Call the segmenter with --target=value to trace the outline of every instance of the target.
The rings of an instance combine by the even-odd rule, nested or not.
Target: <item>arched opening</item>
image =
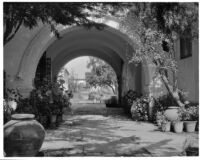
[[[114,68],[109,64],[109,60],[104,60],[98,57],[90,56],[81,56],[73,58],[67,59],[66,63],[59,69],[57,73],[54,74],[53,79],[57,78],[57,81],[62,81],[62,85],[65,92],[72,93],[73,97],[71,101],[72,105],[81,103],[85,104],[92,103],[100,103],[110,107],[118,107],[119,105],[120,94],[119,94],[121,86],[119,79],[120,75],[117,75],[116,68]],[[52,81],[51,74],[52,67],[51,69],[50,59],[46,57],[46,51],[41,58],[36,71],[34,85],[36,88],[40,88],[44,84],[42,83],[47,83]]]
[[[116,73],[114,69],[105,61],[96,57],[90,56],[81,56],[68,61],[60,70],[57,75],[58,79],[62,80],[64,82],[63,86],[65,86],[65,90],[72,92],[74,96],[73,97],[72,102],[75,103],[102,103],[104,104],[108,100],[112,98],[116,97],[116,104],[117,106],[118,92],[118,86],[119,86]]]
[[[46,58],[48,58],[51,64],[51,77],[53,77],[66,62],[68,60],[72,59],[76,57],[85,55],[98,57],[106,61],[115,69],[118,79],[120,85],[119,90],[119,97],[121,97],[127,90],[131,89],[136,90],[140,92],[142,91],[141,84],[141,68],[128,63],[128,56],[134,52],[133,46],[130,45],[128,36],[113,28],[109,26],[105,26],[104,30],[99,30],[92,28],[88,30],[83,27],[76,27],[68,28],[64,29],[61,33],[62,38],[58,40],[45,32],[47,30],[41,29],[45,31],[43,32],[41,31],[32,41],[25,51],[23,58],[22,58],[17,76],[20,77],[26,77],[26,82],[24,82],[24,87],[29,88],[33,85],[33,81],[39,61],[45,51],[46,54]]]
[[[134,64],[130,64],[127,57],[134,52],[133,48],[128,42],[125,35],[113,28],[107,26],[102,30],[98,30],[94,28],[88,30],[82,27],[76,27],[68,29],[62,35],[62,39],[56,40],[47,47],[42,56],[47,61],[46,67],[50,69],[48,72],[50,81],[57,75],[60,69],[68,62],[73,59],[77,57],[84,56],[92,56],[97,57],[107,62],[115,71],[117,77],[118,85],[118,98],[121,102],[121,97],[130,89],[135,90],[142,93],[141,80],[141,66],[135,66]],[[29,73],[33,72],[34,66],[33,65],[30,72]],[[30,68],[33,62],[30,62],[30,65],[26,69]],[[30,73],[27,77],[31,77]],[[42,57],[38,56],[37,59]],[[34,59],[34,57],[30,60]],[[38,62],[39,65],[39,59]]]

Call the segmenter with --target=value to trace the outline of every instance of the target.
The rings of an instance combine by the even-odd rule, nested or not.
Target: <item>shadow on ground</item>
[[[78,115],[80,114],[68,115],[70,114],[64,116],[64,122],[55,130],[47,130],[45,140],[41,150],[45,152],[45,156],[134,156],[140,157],[147,156],[179,156],[183,151],[183,146],[185,141],[189,135],[160,132],[157,127],[150,123],[138,123],[133,121],[127,117],[124,116],[120,109],[118,109],[118,115],[116,114],[96,115]],[[117,113],[116,109],[114,113]]]

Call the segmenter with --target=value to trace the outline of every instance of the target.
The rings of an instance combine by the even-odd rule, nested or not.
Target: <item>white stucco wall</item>
[[[191,101],[198,102],[199,100],[199,43],[197,40],[193,40],[192,47],[192,55],[193,56],[182,59],[180,59],[180,41],[177,41],[176,46],[176,57],[178,64],[178,84],[180,89],[182,89],[188,93],[188,97]]]
[[[33,87],[32,83],[39,60],[45,50],[50,51],[49,56],[52,56],[55,61],[53,62],[55,73],[56,73],[65,61],[74,58],[64,54],[71,49],[71,53],[75,54],[79,55],[78,49],[92,52],[92,50],[99,52],[97,56],[107,59],[110,55],[105,53],[113,54],[108,61],[118,73],[117,74],[118,76],[122,76],[122,93],[125,93],[127,90],[132,89],[147,94],[152,91],[152,86],[158,86],[158,84],[151,84],[152,78],[154,74],[154,69],[145,64],[137,67],[133,64],[128,64],[127,53],[127,45],[130,41],[127,35],[122,34],[115,28],[109,28],[103,32],[99,33],[95,31],[90,37],[94,44],[90,45],[86,42],[87,38],[83,36],[81,40],[70,43],[71,47],[66,47],[67,43],[73,40],[74,36],[72,36],[72,39],[66,37],[66,40],[61,43],[54,37],[53,38],[49,28],[41,25],[31,30],[22,27],[13,39],[4,47],[4,68],[8,76],[8,86],[14,88],[19,88],[25,96],[31,91]],[[176,53],[179,69],[179,87],[189,92],[189,99],[193,101],[198,101],[198,89],[199,91],[198,82],[199,82],[198,77],[198,42],[193,42],[193,53],[192,57],[180,60],[180,52],[179,41],[176,46]],[[69,33],[68,36],[73,32],[73,28],[66,29],[61,32],[62,35]],[[165,92],[158,87],[153,91]],[[124,66],[118,65],[121,60],[123,60]],[[84,45],[80,46],[83,41],[88,46],[84,48]],[[83,35],[87,32],[81,31],[81,35]],[[95,35],[97,38],[99,34],[99,39],[95,41]],[[73,49],[77,44],[80,47]],[[133,50],[128,49],[131,54]],[[75,37],[79,37],[78,33]],[[112,58],[116,56],[119,58]],[[112,23],[108,22],[112,25]]]
[[[118,77],[121,76],[122,69],[122,65],[121,61],[125,61],[122,63],[127,63],[127,57],[126,47],[129,40],[126,35],[123,34],[116,30],[117,29],[107,27],[104,31],[91,31],[94,33],[89,38],[88,34],[80,41],[79,34],[72,38],[78,37],[78,39],[74,43],[71,38],[69,41],[72,47],[66,47],[67,41],[63,41],[63,44],[59,42],[56,38],[52,36],[48,27],[44,26],[40,26],[30,30],[22,27],[16,35],[15,38],[4,47],[4,68],[7,74],[7,86],[10,88],[18,88],[24,96],[27,96],[29,92],[33,89],[33,81],[35,76],[35,72],[40,58],[44,52],[44,51],[49,49],[51,51],[50,58],[52,55],[53,61],[55,58],[55,63],[53,63],[54,66],[58,66],[62,59],[69,60],[62,57],[67,50],[65,49],[76,49],[79,47],[78,51],[83,50],[96,49],[99,53],[97,51],[97,56],[101,57],[109,62],[113,67],[117,73]],[[129,68],[129,74],[126,74],[128,77],[126,84],[133,87],[135,86],[134,78],[136,74],[133,69]],[[73,29],[71,28],[62,31],[60,35],[66,35],[70,34]],[[89,33],[91,32],[87,30],[82,30],[81,34]],[[52,43],[54,45],[58,44],[57,47],[50,48]],[[62,63],[64,64],[64,60]]]

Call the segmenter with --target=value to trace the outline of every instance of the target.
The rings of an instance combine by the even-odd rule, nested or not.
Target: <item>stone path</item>
[[[64,116],[64,122],[55,130],[47,130],[45,140],[41,149],[45,154],[45,156],[180,156],[183,150],[185,145],[188,145],[188,143],[193,143],[192,145],[198,146],[198,134],[196,133],[189,134],[187,133],[178,134],[171,132],[161,132],[154,124],[148,123],[135,122],[128,118],[124,115],[122,109],[117,109],[111,108],[107,109],[104,105],[100,104],[87,104],[80,106],[80,104],[72,107],[74,115],[70,114]],[[94,111],[96,115],[92,114]]]

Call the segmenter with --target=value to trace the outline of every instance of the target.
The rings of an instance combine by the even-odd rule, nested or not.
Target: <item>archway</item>
[[[102,60],[101,58],[92,56],[88,56],[83,55],[85,56],[79,56],[69,60],[62,67],[59,71],[57,75],[57,79],[63,82],[63,86],[65,91],[67,91],[67,93],[72,93],[73,95],[71,102],[73,107],[73,104],[90,104],[90,103],[94,104],[94,103],[107,105],[112,106],[110,105],[111,101],[113,107],[118,107],[118,91],[119,93],[118,86],[119,86],[117,78],[116,70],[111,66],[109,64],[106,60]]]
[[[35,75],[38,63],[44,52],[46,52],[47,57],[51,59],[52,71],[52,76],[56,74],[61,66],[65,63],[67,59],[72,59],[75,57],[83,55],[92,55],[108,61],[108,62],[116,71],[118,78],[119,82],[121,88],[119,93],[122,97],[129,89],[144,93],[148,93],[149,91],[148,85],[150,84],[149,79],[149,70],[148,66],[130,64],[128,59],[134,52],[134,44],[131,43],[131,39],[125,34],[120,31],[118,27],[113,26],[113,27],[105,25],[104,30],[98,30],[95,28],[87,29],[83,27],[79,26],[67,27],[60,26],[61,30],[60,32],[62,39],[56,39],[46,26],[43,26],[39,28],[23,52],[17,71],[16,76],[17,78],[14,82],[21,88],[22,92],[25,91],[26,96],[33,88],[33,82]]]
[[[69,28],[62,32],[62,38],[58,40],[59,39],[52,38],[41,47],[36,49],[34,44],[29,51],[30,51],[22,61],[21,65],[23,66],[26,65],[26,67],[22,67],[19,73],[23,75],[30,79],[31,83],[34,78],[37,65],[42,54],[41,52],[44,51],[46,52],[46,57],[51,59],[52,77],[57,74],[60,68],[68,61],[74,58],[85,55],[98,57],[104,60],[110,64],[114,69],[117,75],[119,86],[119,100],[127,90],[132,89],[142,93],[141,80],[141,65],[137,66],[128,63],[128,57],[135,51],[128,41],[130,39],[125,35],[115,29],[107,26],[102,30],[98,30],[94,28],[88,29],[81,27],[77,27]],[[30,55],[33,51],[35,47],[35,55]],[[50,43],[50,45],[45,46]]]

